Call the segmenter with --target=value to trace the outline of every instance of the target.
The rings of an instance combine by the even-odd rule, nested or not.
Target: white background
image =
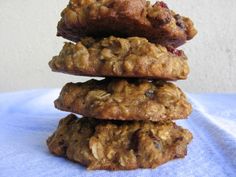
[[[78,77],[51,72],[47,64],[53,55],[58,54],[65,40],[61,38],[56,38],[56,26],[59,19],[61,10],[66,6],[69,0],[43,0],[39,1],[31,0],[0,0],[0,92],[40,88],[62,87],[67,82],[83,81],[89,78],[82,77]],[[191,67],[191,73],[188,80],[184,81],[178,81],[178,85],[186,91],[191,92],[236,92],[236,0],[230,0],[224,1],[220,0],[167,0],[169,7],[179,13],[190,17],[194,21],[199,33],[195,38],[182,47],[189,58],[189,62]]]

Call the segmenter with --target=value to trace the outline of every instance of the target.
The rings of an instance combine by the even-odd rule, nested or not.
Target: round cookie
[[[48,63],[53,71],[77,75],[90,76],[123,77],[133,77],[154,79],[171,80],[186,79],[189,72],[189,68],[186,56],[183,51],[171,48],[168,48],[148,42],[148,39],[136,37],[125,38],[121,38],[110,36],[110,37],[97,40],[90,38],[85,38],[81,41],[75,44],[73,43],[66,43],[58,56],[53,57],[53,59]]]
[[[130,79],[115,79],[108,78],[99,81],[97,80],[91,80],[84,83],[69,83],[64,86],[59,97],[55,102],[55,107],[61,110],[80,114],[87,117],[91,117],[101,119],[126,120],[149,120],[154,121],[178,119],[186,118],[192,111],[191,104],[187,101],[186,97],[182,91],[172,83],[162,81]]]
[[[83,118],[79,119],[74,115],[72,114],[61,120],[56,131],[54,132],[52,136],[48,138],[47,143],[49,149],[54,155],[67,157],[70,160],[77,162],[85,166],[90,170],[106,169],[107,170],[129,170],[139,168],[154,168],[173,159],[182,158],[187,154],[187,146],[192,138],[192,134],[187,130],[170,121],[164,122],[158,122],[126,121],[113,121],[99,120],[91,118]]]
[[[149,1],[143,0],[91,0],[87,1],[81,0],[70,0],[70,2],[61,14],[61,19],[58,24],[58,31],[57,35],[76,42],[80,40],[81,38],[86,36],[99,37],[105,37],[111,35],[122,37],[134,37],[132,36],[144,37],[153,42],[166,46],[178,47],[194,37],[197,32],[192,22],[189,18],[181,16],[170,10],[164,2],[157,1],[154,5],[151,5]]]

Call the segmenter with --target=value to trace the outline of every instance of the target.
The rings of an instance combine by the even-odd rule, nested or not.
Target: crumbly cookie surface
[[[191,105],[187,100],[183,92],[177,87],[174,84],[162,81],[154,81],[131,79],[115,79],[107,78],[101,81],[95,80],[91,80],[84,83],[69,83],[64,86],[59,97],[55,102],[55,107],[61,110],[77,113],[87,117],[92,117],[100,119],[133,120],[147,120],[156,121],[172,119],[182,119],[187,117],[191,112]]]
[[[65,8],[61,14],[61,19],[58,24],[58,35],[70,40],[77,42],[80,38],[85,36],[102,37],[112,35],[124,37],[130,37],[135,36],[144,37],[153,42],[161,44],[165,46],[171,46],[176,47],[181,45],[188,40],[193,38],[197,32],[191,20],[187,17],[183,17],[169,9],[165,3],[158,1],[152,6],[149,1],[143,0],[70,0],[69,5]]]
[[[183,51],[171,48],[168,48],[148,42],[147,39],[138,37],[122,38],[111,36],[100,40],[96,40],[92,38],[84,38],[79,42],[75,44],[73,43],[66,43],[59,55],[54,57],[49,63],[50,67],[54,71],[77,75],[98,76],[129,77],[133,77],[157,79],[169,80],[186,79],[189,72],[189,68],[187,58]]]
[[[85,166],[91,170],[103,169],[110,170],[127,170],[139,168],[154,168],[170,160],[178,158],[183,158],[187,153],[187,144],[192,140],[192,134],[187,130],[170,121],[164,122],[158,122],[126,121],[111,121],[99,120],[91,118],[83,118],[79,119],[74,115],[72,114],[61,120],[56,131],[48,138],[47,143],[49,149],[54,155],[67,157],[70,160],[77,162]]]

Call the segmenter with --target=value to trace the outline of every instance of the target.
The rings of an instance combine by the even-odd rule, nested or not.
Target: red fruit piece
[[[168,8],[167,4],[161,1],[156,3],[163,8],[167,8],[168,10]]]
[[[167,50],[173,54],[178,56],[182,56],[183,55],[183,51],[181,50],[176,49],[172,47],[167,47]]]

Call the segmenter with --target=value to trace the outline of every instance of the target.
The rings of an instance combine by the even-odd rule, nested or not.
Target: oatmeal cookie
[[[80,40],[80,38],[85,36],[102,37],[113,35],[123,37],[134,37],[132,36],[144,37],[153,42],[166,46],[171,46],[176,47],[181,45],[195,36],[197,32],[192,22],[189,18],[181,16],[170,10],[164,2],[158,1],[152,6],[149,1],[143,0],[70,0],[70,2],[61,14],[61,19],[58,24],[58,31],[57,35],[76,42]]]
[[[70,160],[77,162],[85,166],[90,170],[104,169],[109,170],[129,170],[139,168],[154,168],[173,159],[182,158],[187,154],[187,146],[192,139],[192,134],[187,130],[170,121],[164,122],[153,122],[131,121],[114,121],[100,120],[92,118],[83,118],[79,119],[74,115],[72,114],[61,120],[56,131],[48,138],[47,143],[50,152],[58,156],[66,157]]]
[[[191,112],[191,104],[187,100],[183,92],[177,87],[174,84],[162,81],[154,81],[131,79],[115,79],[107,78],[101,81],[95,80],[91,80],[84,83],[69,83],[64,86],[59,97],[55,102],[55,107],[61,110],[80,114],[84,116],[102,119],[127,120],[147,120],[156,121],[172,119],[182,119],[187,117]]]
[[[186,56],[183,51],[168,47],[168,48],[148,42],[145,38],[134,37],[126,38],[128,39],[111,36],[100,40],[96,40],[92,38],[84,38],[79,42],[75,44],[73,43],[66,43],[59,55],[54,57],[49,63],[50,67],[54,71],[77,75],[93,76],[132,77],[147,78],[167,80],[171,80],[186,79],[189,72],[189,68]]]

